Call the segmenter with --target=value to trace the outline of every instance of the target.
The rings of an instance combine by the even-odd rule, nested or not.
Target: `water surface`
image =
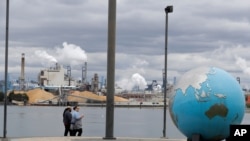
[[[65,107],[47,106],[7,106],[7,137],[39,137],[50,136],[52,137],[63,136],[64,130],[64,126],[62,120],[62,113]],[[114,113],[114,137],[129,137],[158,138],[163,136],[163,108],[115,108]],[[83,136],[88,136],[105,137],[105,131],[106,111],[105,107],[80,107],[80,113],[83,113],[85,116],[83,120]],[[167,123],[166,134],[168,138],[186,138],[178,130],[173,124],[167,111]],[[0,136],[3,136],[3,116],[4,110],[3,106],[0,106]],[[250,114],[246,113],[243,120],[243,124],[250,124]]]

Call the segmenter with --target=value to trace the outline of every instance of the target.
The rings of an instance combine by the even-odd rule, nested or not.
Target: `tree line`
[[[14,91],[12,91],[8,94],[7,98],[8,102],[12,102],[12,100],[21,101],[28,101],[29,99],[28,95],[25,93],[19,93],[15,94]],[[0,92],[0,101],[4,101],[4,95],[5,95],[1,90]]]

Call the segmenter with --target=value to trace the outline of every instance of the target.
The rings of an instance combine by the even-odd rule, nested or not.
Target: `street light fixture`
[[[166,113],[167,115],[166,109],[167,111],[166,107],[168,106],[166,104],[167,100],[166,102],[167,98],[167,57],[168,49],[167,51],[168,39],[168,13],[172,13],[173,11],[173,6],[167,6],[165,9],[166,16],[165,35],[165,59],[164,74],[165,74],[164,77],[164,114],[162,115],[164,115],[163,119],[164,117],[163,126],[163,138],[166,138]]]

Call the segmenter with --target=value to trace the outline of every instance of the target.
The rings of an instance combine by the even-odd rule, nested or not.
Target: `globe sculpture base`
[[[187,141],[203,141],[200,135],[198,134],[194,134],[192,137],[192,139],[187,139]]]

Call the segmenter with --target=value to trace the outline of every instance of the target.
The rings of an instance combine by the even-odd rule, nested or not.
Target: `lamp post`
[[[114,122],[114,90],[115,70],[115,49],[116,29],[116,0],[109,0],[108,17],[108,44],[107,63],[107,89],[106,108],[106,124],[105,137],[102,139],[117,139],[113,136]]]
[[[167,57],[168,49],[167,51],[168,39],[168,13],[174,12],[173,11],[173,6],[167,6],[165,9],[166,16],[165,31],[165,59],[164,74],[165,74],[164,77],[164,114],[162,115],[164,115],[163,119],[164,117],[163,126],[163,138],[166,138],[166,117],[167,111],[166,113],[167,107],[166,109],[167,105],[166,104],[167,100],[166,102],[167,98]]]
[[[3,138],[6,138],[7,131],[6,126],[7,128],[7,100],[8,84],[8,41],[9,25],[9,0],[6,0],[6,31],[5,40],[6,38],[5,43],[5,88],[4,103],[4,121]]]

